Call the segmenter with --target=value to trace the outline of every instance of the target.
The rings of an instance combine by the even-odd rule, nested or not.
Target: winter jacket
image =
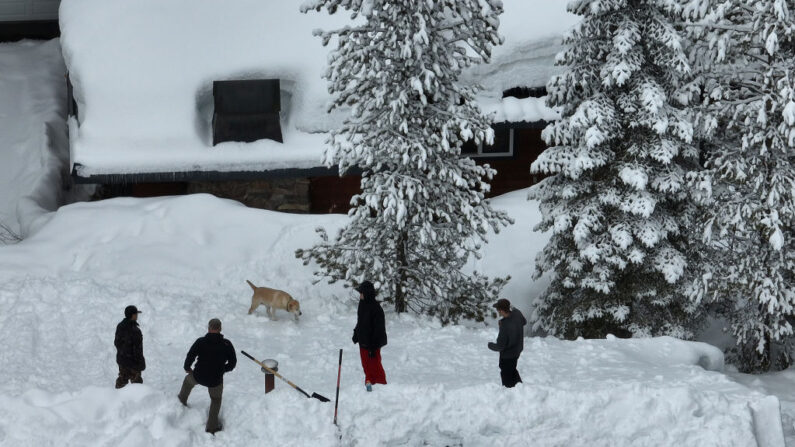
[[[370,349],[379,349],[387,344],[387,336],[385,326],[385,319],[383,310],[379,302],[375,300],[375,296],[367,296],[359,301],[357,313],[357,324],[353,331],[352,341],[359,344],[361,348]]]
[[[223,337],[221,333],[207,333],[204,337],[198,338],[191,347],[186,357],[184,364],[184,370],[189,371],[197,357],[196,365],[193,371],[193,376],[198,383],[207,387],[214,387],[223,383],[223,375],[227,372],[232,371],[236,365],[236,357],[234,348],[231,342]]]
[[[126,318],[117,325],[115,335],[114,344],[117,350],[116,361],[119,366],[137,371],[144,371],[146,367],[142,345],[142,334],[136,321]]]
[[[521,312],[517,309],[513,309],[508,317],[502,318],[499,322],[499,330],[497,342],[488,344],[489,349],[500,352],[500,359],[518,359],[523,349],[524,332],[523,328],[527,323],[525,318]]]

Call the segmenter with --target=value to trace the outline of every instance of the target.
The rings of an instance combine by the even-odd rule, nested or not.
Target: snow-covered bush
[[[485,198],[494,170],[459,155],[464,140],[489,141],[494,137],[487,120],[475,102],[476,89],[457,82],[463,69],[490,58],[492,47],[501,42],[497,32],[502,5],[500,0],[315,0],[305,3],[303,11],[326,9],[330,14],[342,9],[349,10],[354,24],[338,30],[318,32],[326,45],[334,38],[337,47],[330,53],[327,77],[335,108],[350,107],[351,112],[341,128],[332,133],[325,163],[338,166],[343,174],[353,166],[362,169],[361,193],[352,199],[351,222],[332,240],[321,230],[322,241],[310,249],[296,251],[305,263],[316,262],[320,268],[317,276],[356,284],[368,278],[376,284],[385,300],[394,303],[397,313],[409,310],[437,315],[444,321],[454,321],[461,317],[482,319],[488,302],[495,300],[507,279],[489,279],[476,273],[470,275],[461,271],[470,256],[477,256],[489,230],[497,231],[512,221],[504,212],[494,210]]]

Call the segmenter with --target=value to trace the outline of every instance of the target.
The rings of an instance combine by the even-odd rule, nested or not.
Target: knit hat
[[[376,298],[376,291],[371,281],[365,280],[360,285],[355,288],[355,290],[363,294],[366,299]]]

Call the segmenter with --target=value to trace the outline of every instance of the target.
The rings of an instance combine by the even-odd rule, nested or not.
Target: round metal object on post
[[[270,392],[274,389],[275,385],[275,376],[269,372],[264,368],[260,368],[265,374],[265,392],[266,394]],[[274,371],[278,373],[278,362],[273,359],[266,359],[262,361],[265,366]]]

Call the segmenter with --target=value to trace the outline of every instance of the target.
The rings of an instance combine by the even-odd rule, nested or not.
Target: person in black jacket
[[[215,318],[209,321],[207,334],[194,342],[187,355],[184,364],[184,369],[187,374],[184,379],[178,398],[181,403],[186,406],[188,398],[194,386],[198,384],[207,387],[211,400],[206,427],[207,432],[214,434],[223,429],[218,419],[222,400],[223,388],[223,375],[236,367],[236,355],[232,343],[221,334],[222,325],[219,319]],[[196,359],[195,369],[191,367]]]
[[[146,365],[142,345],[142,334],[137,322],[138,313],[142,313],[134,306],[131,305],[126,307],[124,312],[125,318],[117,325],[116,329],[114,342],[117,352],[116,359],[119,369],[119,374],[114,387],[118,389],[123,387],[128,383],[143,383],[141,374],[145,369]]]
[[[526,320],[522,313],[517,309],[511,309],[510,301],[506,299],[499,299],[494,305],[498,312],[502,318],[499,322],[499,331],[496,343],[488,343],[489,349],[500,352],[499,362],[502,384],[506,387],[513,387],[518,383],[522,381],[517,369],[518,359],[523,349],[524,332],[523,328],[526,324]]]
[[[361,361],[365,375],[365,385],[368,391],[372,391],[372,384],[386,384],[385,372],[381,363],[380,349],[387,344],[384,313],[382,307],[376,299],[376,291],[371,281],[364,281],[355,289],[361,294],[357,312],[357,323],[353,331],[352,341],[359,344]]]

